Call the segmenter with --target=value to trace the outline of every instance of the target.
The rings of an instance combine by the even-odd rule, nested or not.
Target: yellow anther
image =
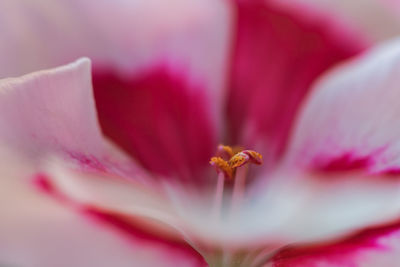
[[[229,166],[228,162],[223,159],[220,157],[212,157],[210,160],[210,164],[214,166],[218,172],[222,171],[228,178],[232,178],[233,176],[233,169]]]
[[[230,159],[232,157],[233,157],[235,153],[234,153],[233,149],[230,146],[220,145],[219,144],[218,149],[220,152],[224,152],[228,154]]]
[[[219,145],[217,152],[217,156],[211,158],[210,163],[212,165],[216,168],[217,172],[223,172],[228,178],[232,178],[235,174],[235,169],[247,163],[262,164],[262,155],[259,153],[252,150],[243,150],[238,147],[233,147],[233,148],[229,146]]]
[[[243,152],[248,154],[250,157],[252,161],[252,163],[258,164],[262,164],[262,155],[259,153],[255,151],[251,150],[245,150],[247,151],[243,151]]]
[[[217,149],[216,156],[220,157],[227,161],[233,157],[236,154],[242,151],[243,149],[243,148],[236,146],[233,147],[222,145],[223,144],[219,145]]]
[[[240,152],[236,154],[228,161],[229,166],[233,169],[243,165],[244,164],[249,160],[249,157],[245,154],[241,152]]]
[[[228,163],[231,168],[236,168],[241,166],[249,162],[251,163],[258,164],[262,164],[262,156],[260,153],[250,150],[244,150],[236,154],[230,159]]]

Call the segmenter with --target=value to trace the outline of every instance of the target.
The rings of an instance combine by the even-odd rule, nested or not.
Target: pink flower
[[[400,259],[400,206],[398,101],[400,90],[397,81],[400,68],[400,40],[391,38],[399,33],[395,9],[371,0],[364,2],[368,7],[353,10],[347,1],[235,1],[200,0],[146,1],[26,1],[4,0],[0,4],[2,34],[0,44],[0,75],[4,77],[19,76],[0,80],[0,199],[0,265],[11,266],[351,266],[397,266]],[[72,62],[66,65],[42,71],[35,71]],[[362,9],[374,16],[362,16]],[[378,22],[386,28],[372,27]]]

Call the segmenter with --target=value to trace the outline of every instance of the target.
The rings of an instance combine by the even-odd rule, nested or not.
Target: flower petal
[[[348,29],[338,27],[333,19],[304,9],[286,9],[281,6],[272,4],[267,1],[237,1],[238,16],[237,23],[237,34],[235,42],[228,109],[228,115],[233,136],[232,142],[249,147],[261,146],[267,159],[274,158],[282,152],[294,117],[303,98],[307,93],[312,82],[323,72],[335,64],[354,55],[362,50],[366,46],[356,33],[350,37]]]
[[[90,62],[88,59],[81,59],[73,63],[58,68],[37,72],[17,78],[0,79],[0,141],[20,151],[37,163],[49,155],[58,154],[70,162],[76,164],[79,168],[104,172],[109,172],[143,181],[149,181],[148,175],[143,171],[130,159],[109,143],[102,135],[97,119],[92,90]]]
[[[365,267],[382,266],[393,267],[397,266],[400,259],[399,255],[400,249],[399,241],[400,239],[400,232],[398,224],[393,226],[367,230],[349,238],[339,242],[331,244],[323,244],[319,246],[308,247],[290,246],[279,251],[273,258],[269,266],[280,267],[290,266],[292,267],[303,266],[318,267],[316,266],[346,267],[361,266]]]
[[[90,154],[98,154],[103,142],[94,107],[93,95],[91,87],[90,70],[90,61],[86,59],[80,59],[72,64],[51,70],[38,72],[19,78],[12,78],[0,80],[0,139],[8,143],[29,151],[35,155],[39,155],[49,148],[72,151],[79,151]]]
[[[199,159],[203,166],[213,151],[222,121],[221,114],[225,83],[229,50],[231,16],[230,5],[226,1],[202,0],[176,0],[165,2],[156,0],[146,1],[84,1],[80,0],[54,1],[43,0],[30,2],[5,0],[0,5],[0,10],[9,10],[5,14],[1,14],[0,23],[5,29],[4,40],[0,36],[0,56],[5,64],[0,63],[0,76],[15,75],[46,67],[63,64],[80,56],[88,56],[94,61],[94,85],[100,122],[106,134],[129,153],[134,154],[144,166],[163,174],[170,174],[173,169],[179,170],[179,176],[192,176],[185,168],[192,168]],[[142,99],[142,91],[152,98]],[[160,98],[157,94],[163,94],[167,99]],[[114,108],[117,101],[120,108]],[[189,162],[184,162],[183,158],[188,158]],[[148,120],[154,120],[153,126]],[[147,106],[137,104],[144,102]],[[152,111],[154,107],[159,113]]]
[[[248,213],[244,212],[241,216],[248,219],[247,227],[255,232],[271,234],[270,239],[284,241],[288,243],[304,243],[325,241],[340,238],[366,228],[384,225],[391,223],[399,219],[400,203],[400,181],[384,175],[373,178],[371,176],[356,172],[332,174],[328,176],[323,173],[316,173],[312,174],[284,172],[277,173],[275,177],[271,177],[265,189],[257,191],[256,197],[245,208]]]
[[[164,193],[156,188],[150,188],[133,181],[110,175],[106,173],[101,174],[84,172],[78,172],[70,168],[65,164],[56,159],[47,159],[47,166],[44,166],[43,171],[51,189],[51,193],[61,196],[61,199],[65,199],[74,206],[76,204],[85,207],[118,214],[129,213],[133,215],[138,215],[151,218],[160,221],[173,227],[176,227],[177,221],[173,207],[166,197]]]
[[[222,218],[209,216],[212,203],[212,195],[204,194],[197,201],[195,194],[184,190],[158,193],[155,197],[131,183],[110,177],[102,177],[76,173],[64,168],[60,169],[55,165],[49,165],[47,171],[51,183],[63,194],[80,205],[130,217],[139,216],[155,219],[177,230],[182,235],[196,244],[237,249],[268,245],[276,248],[294,242],[305,243],[326,241],[342,237],[364,228],[388,223],[399,218],[400,206],[400,181],[396,179],[371,179],[361,174],[350,174],[340,179],[331,176],[332,179],[323,179],[319,176],[313,176],[296,173],[278,173],[261,193],[249,192],[237,213],[229,214],[230,207],[228,202],[220,213],[229,215]]]
[[[143,1],[100,1],[64,0],[60,1],[40,0],[31,2],[7,0],[1,2],[1,23],[4,35],[2,35],[0,54],[3,59],[0,68],[1,77],[20,75],[41,69],[62,65],[83,56],[91,57],[95,65],[111,66],[129,73],[133,70],[158,62],[163,58],[173,65],[175,63],[182,64],[199,74],[208,78],[213,88],[220,87],[223,77],[227,52],[226,48],[229,35],[230,10],[224,1],[173,0],[166,3],[157,0]]]
[[[0,80],[0,123],[2,131],[0,131],[0,141],[8,144],[2,147],[4,151],[8,147],[17,150],[21,157],[21,162],[30,166],[28,170],[20,175],[28,178],[39,172],[48,174],[43,166],[51,157],[62,158],[63,164],[75,169],[76,165],[82,170],[105,175],[121,175],[132,180],[136,180],[136,184],[151,183],[151,178],[131,161],[129,161],[103,138],[97,120],[94,105],[90,74],[90,60],[82,59],[74,63],[54,69],[38,72],[21,77]],[[51,265],[42,259],[45,252],[31,248],[37,238],[47,238],[46,232],[40,232],[40,227],[44,222],[39,214],[38,223],[29,228],[29,220],[22,221],[19,229],[38,232],[37,236],[32,234],[25,247],[21,243],[20,239],[16,240],[10,248],[6,247],[11,254],[18,252],[32,254],[33,260]],[[147,202],[141,207],[144,212],[150,212],[153,204],[159,197],[155,195],[158,186],[153,186],[148,194],[140,191],[139,187],[133,186],[134,192],[132,202],[135,203],[144,195]],[[32,195],[28,189],[20,190],[9,185],[8,177],[5,173],[4,178],[5,187],[10,190],[10,194],[22,197]],[[57,237],[67,239],[64,235],[56,236],[51,231],[47,246],[51,245]],[[75,222],[71,219],[80,220],[77,213],[72,219],[66,218],[67,226],[75,227]],[[168,208],[164,205],[160,212],[170,217]],[[19,167],[15,165],[9,166],[5,163],[4,168],[9,167],[11,171]],[[84,186],[73,188],[79,192],[86,191]],[[22,187],[27,187],[28,179],[20,181]],[[95,231],[109,231],[104,225]],[[74,242],[75,236],[71,236],[72,240],[67,242]],[[10,207],[12,215],[14,205]],[[55,201],[49,198],[47,202]],[[65,243],[60,242],[60,248]],[[119,193],[123,194],[123,187]],[[126,235],[127,239],[133,235]],[[11,220],[19,220],[12,217]],[[46,189],[52,188],[47,185]]]
[[[400,20],[398,15],[394,9],[384,1],[398,4],[398,0],[355,0],[351,1],[343,0],[272,0],[279,5],[284,5],[288,8],[296,8],[299,4],[310,8],[317,9],[328,16],[339,17],[345,23],[362,32],[365,36],[365,37],[374,42],[379,42],[390,39],[400,34]]]
[[[306,103],[297,123],[289,149],[286,163],[292,167],[297,166],[332,170],[343,170],[364,167],[373,172],[390,172],[394,173],[400,168],[399,145],[400,128],[398,127],[397,118],[400,111],[398,103],[400,92],[398,85],[400,62],[400,40],[398,39],[373,50],[360,58],[340,68],[324,77],[315,87],[312,94]]]
[[[24,157],[17,157],[3,145],[0,154],[0,212],[1,216],[0,225],[0,266],[17,266],[26,267],[30,266],[51,267],[55,266],[66,267],[75,266],[80,267],[121,266],[166,266],[199,267],[205,265],[196,252],[187,250],[182,250],[172,245],[156,243],[146,240],[125,236],[116,231],[112,228],[86,218],[59,204],[52,199],[38,192],[29,179],[33,167],[31,162]]]
[[[209,159],[214,152],[216,146],[217,132],[214,119],[211,112],[212,108],[202,85],[191,85],[186,79],[184,74],[180,75],[173,74],[168,68],[161,66],[130,78],[123,78],[110,71],[104,71],[94,72],[94,85],[96,102],[99,115],[99,120],[105,134],[128,153],[138,160],[147,169],[162,175],[177,178],[182,181],[194,183],[205,182],[209,177],[203,175],[204,168],[208,166]]]

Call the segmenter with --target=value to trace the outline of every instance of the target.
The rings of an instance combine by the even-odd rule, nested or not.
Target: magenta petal
[[[327,266],[335,267],[380,266],[391,267],[398,266],[400,247],[398,242],[400,235],[399,225],[395,225],[376,229],[366,230],[345,240],[336,243],[310,247],[288,246],[276,254],[272,260],[272,267],[301,267],[306,266],[310,267]]]
[[[205,91],[200,89],[201,85],[189,84],[184,76],[173,73],[165,67],[158,67],[128,78],[119,76],[110,70],[100,70],[94,72],[94,90],[100,123],[105,134],[126,151],[137,159],[148,169],[164,175],[176,176],[186,181],[198,181],[198,176],[203,167],[207,165],[216,145],[216,130],[213,124],[213,119],[210,115],[209,105]]]
[[[151,244],[156,247],[161,246],[168,250],[172,253],[176,253],[178,258],[181,257],[184,259],[190,260],[192,264],[189,266],[198,267],[203,267],[208,266],[201,254],[197,251],[188,243],[184,240],[182,236],[174,237],[167,235],[161,231],[157,231],[157,228],[151,226],[156,223],[152,220],[148,220],[141,218],[140,219],[133,217],[125,217],[96,210],[90,209],[91,208],[84,210],[84,214],[96,222],[109,227],[115,229],[124,236],[136,242],[142,242],[145,244]],[[172,261],[176,263],[176,258]]]
[[[351,24],[352,28],[357,29],[365,35],[367,39],[375,42],[379,42],[396,37],[400,31],[398,16],[398,12],[390,3],[400,6],[398,0],[351,0],[353,1],[344,0],[270,0],[279,5],[286,5],[287,8],[297,8],[299,4],[315,9],[319,9],[327,15],[341,18],[344,23]]]
[[[302,100],[307,93],[312,82],[324,71],[335,64],[360,52],[363,46],[359,40],[351,39],[344,29],[337,29],[334,24],[321,16],[317,17],[307,10],[282,10],[264,1],[238,1],[237,8],[237,29],[236,44],[234,48],[233,65],[231,76],[231,89],[229,97],[228,112],[233,143],[246,144],[252,146],[262,144],[266,150],[275,155],[283,150],[294,117]]]

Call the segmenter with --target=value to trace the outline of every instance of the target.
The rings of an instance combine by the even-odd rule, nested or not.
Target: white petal
[[[215,217],[212,208],[213,196],[206,193],[199,197],[188,190],[174,188],[169,193],[161,192],[157,195],[152,195],[140,186],[110,177],[98,177],[72,173],[56,164],[50,164],[47,171],[50,175],[51,182],[64,194],[81,205],[92,206],[115,213],[131,216],[141,216],[153,218],[173,228],[186,238],[195,244],[215,246],[220,245],[226,249],[269,245],[274,249],[292,242],[317,242],[336,239],[352,233],[357,230],[390,222],[397,218],[400,213],[400,181],[385,179],[373,178],[358,174],[336,177],[312,176],[296,173],[277,173],[267,187],[259,192],[250,192],[238,211],[230,214],[229,200],[219,217]]]
[[[320,167],[326,165],[338,159],[348,157],[350,162],[361,158],[366,160],[365,167],[372,171],[394,171],[400,167],[400,145],[399,141],[400,131],[398,120],[400,113],[399,103],[400,91],[399,83],[400,67],[400,40],[396,39],[368,53],[357,60],[339,68],[322,79],[314,88],[299,117],[288,152],[286,163],[291,166],[314,167]]]
[[[0,212],[1,216],[0,225],[0,266],[38,267],[52,267],[56,266],[65,267],[74,266],[78,267],[139,266],[149,267],[156,266],[179,266],[183,267],[200,266],[198,255],[171,246],[126,236],[111,228],[76,213],[72,210],[58,204],[51,198],[38,192],[28,178],[33,166],[22,157],[16,157],[3,146],[0,157]]]

